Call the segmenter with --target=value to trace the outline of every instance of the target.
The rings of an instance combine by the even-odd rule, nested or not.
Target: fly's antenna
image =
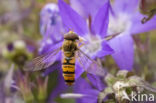
[[[88,41],[86,39],[80,36],[79,37],[79,41],[81,42]]]
[[[74,33],[74,30],[70,28],[69,29],[69,33]]]

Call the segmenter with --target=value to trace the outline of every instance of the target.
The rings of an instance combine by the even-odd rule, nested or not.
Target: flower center
[[[108,34],[112,34],[119,33],[123,32],[129,29],[131,24],[130,17],[128,14],[124,13],[119,13],[119,15],[117,15],[117,17],[110,16],[110,20],[108,28]]]
[[[87,41],[88,39],[88,43],[82,47],[82,48],[87,55],[91,57],[95,55],[96,55],[96,54],[100,49],[101,51],[102,46],[101,48],[101,41],[102,43],[101,39],[96,36],[97,37],[93,36],[95,37],[88,36]]]

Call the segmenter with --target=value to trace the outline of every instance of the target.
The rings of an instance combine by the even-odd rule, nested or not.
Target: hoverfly
[[[25,67],[27,71],[35,71],[48,68],[50,66],[53,64],[58,56],[59,52],[62,52],[63,57],[62,62],[62,66],[63,76],[65,81],[67,85],[71,86],[74,83],[75,79],[75,64],[77,64],[78,63],[83,69],[89,73],[101,76],[105,75],[105,73],[101,66],[94,60],[92,59],[79,48],[84,45],[83,40],[82,38],[81,38],[75,33],[71,31],[68,32],[68,33],[64,35],[64,40],[62,45],[61,43],[61,46],[53,50],[52,51],[42,55],[35,58],[31,61],[27,63],[26,63]]]

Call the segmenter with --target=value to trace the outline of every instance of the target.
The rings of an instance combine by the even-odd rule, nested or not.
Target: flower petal
[[[41,46],[39,50],[39,54],[43,54],[48,53],[52,51],[61,47],[63,43],[63,40],[57,43],[53,44],[53,42],[48,40],[52,40],[50,39],[49,39],[45,41],[44,40],[41,42]]]
[[[12,64],[9,71],[8,72],[5,78],[4,82],[4,86],[6,90],[10,90],[12,83],[13,79],[14,65],[15,64]]]
[[[81,78],[80,78],[76,81],[75,85],[74,90],[76,93],[81,93],[85,95],[87,95],[87,96],[76,100],[77,103],[97,103],[97,97],[99,93],[99,91],[95,89],[93,89],[89,83],[85,80]]]
[[[67,85],[65,85],[64,79],[62,75],[62,71],[61,70],[57,71],[60,72],[58,74],[57,81],[57,85],[54,89],[53,87],[53,91],[52,91],[48,100],[49,102],[47,103],[51,103],[52,102],[53,103],[54,99],[58,96],[60,96],[58,95],[67,89]]]
[[[125,12],[130,13],[135,12],[135,9],[136,11],[138,6],[139,0],[130,0],[132,1],[126,0],[115,0],[113,7],[115,7],[113,9],[117,12]]]
[[[2,83],[0,85],[0,92],[1,90],[0,95],[0,103],[5,103],[6,99],[6,95],[4,87]]]
[[[102,91],[104,89],[104,85],[101,80],[100,77],[90,74],[87,74],[87,76],[91,83],[100,91]]]
[[[63,1],[61,0],[59,0],[58,4],[59,6],[60,12],[62,19],[62,20],[64,24],[67,28],[69,30],[74,30],[74,32],[75,32],[82,36],[83,34],[84,36],[87,32],[87,25],[85,20],[77,13],[68,5]]]
[[[44,77],[48,75],[54,71],[54,70],[59,69],[57,70],[61,69],[61,65],[63,64],[59,61],[60,62],[56,62],[52,65],[46,69],[44,73],[42,73],[43,78]],[[61,59],[61,58],[60,57],[60,59]]]
[[[92,28],[93,34],[97,34],[101,36],[101,37],[105,37],[105,36],[107,32],[108,25],[109,19],[109,10],[110,4],[109,0],[107,0],[107,1],[98,11],[96,15],[92,24]]]
[[[106,41],[103,41],[101,45],[102,45],[102,50],[97,53],[97,56],[100,58],[104,56],[109,55],[115,52],[114,51],[109,45],[108,45]]]
[[[45,30],[47,25],[52,24],[50,23],[54,24],[55,21],[56,23],[56,19],[53,19],[53,22],[51,21],[51,17],[57,16],[55,15],[58,14],[59,10],[58,11],[58,6],[56,4],[50,3],[51,4],[47,4],[41,11],[40,16],[40,31],[42,35],[44,35],[46,30]]]
[[[128,34],[121,34],[117,37],[116,37],[113,39],[109,41],[110,46],[113,48],[114,52],[114,54],[112,54],[113,57],[120,68],[121,69],[131,70],[133,65],[133,59],[134,53],[133,42],[132,37]]]
[[[156,29],[156,16],[155,16],[150,20],[148,21],[144,24],[141,23],[141,20],[146,16],[144,16],[139,13],[138,13],[134,16],[133,20],[133,24],[131,25],[133,25],[131,29],[132,34],[136,34],[151,31],[149,30],[153,30]]]
[[[64,30],[60,15],[58,6],[57,5],[53,3],[51,3],[47,4],[41,11],[40,16],[40,31],[43,36],[44,36],[44,40],[50,37],[50,38],[53,43],[56,42],[57,42],[63,38],[63,35],[60,33],[64,32]]]
[[[77,61],[76,63],[75,68],[75,79],[79,78],[84,71],[84,70]]]
[[[98,10],[105,2],[105,0],[70,0],[71,5],[73,9],[79,13],[80,15],[86,18],[88,18],[88,16],[90,16],[94,17]]]

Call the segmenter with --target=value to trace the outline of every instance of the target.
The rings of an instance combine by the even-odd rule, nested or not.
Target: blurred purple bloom
[[[50,95],[48,101],[48,103],[54,103],[53,100],[54,102],[54,98],[55,98],[61,93],[67,89],[67,85],[65,84],[64,79],[62,75],[62,70],[58,70],[58,74],[57,81],[58,81],[55,88],[53,88],[53,90]]]
[[[13,43],[9,43],[7,46],[7,48],[10,52],[11,51],[14,49]]]
[[[40,31],[43,37],[43,40],[41,42],[41,46],[39,52],[40,54],[44,54],[49,52],[61,46],[63,39],[63,34],[61,34],[65,31],[64,30],[62,22],[60,15],[60,12],[58,7],[57,4],[52,3],[48,4],[41,10],[40,17]],[[52,72],[53,71],[58,68],[60,68],[60,63],[61,65],[60,58],[62,57],[55,58],[57,63],[56,63],[48,68],[46,70],[43,74],[43,76],[45,76]]]
[[[61,46],[62,45],[63,37],[64,30],[60,15],[60,12],[58,7],[57,4],[49,3],[51,4],[47,4],[42,10],[40,14],[40,31],[43,37],[43,41],[42,39],[41,44],[40,51],[39,49],[40,54],[44,54],[49,52]],[[49,97],[48,102],[49,103],[55,103],[54,100],[54,98],[56,98],[60,92],[64,91],[66,88],[62,74],[61,67],[61,54],[60,53],[57,55],[60,55],[57,59],[56,57],[56,61],[52,66],[48,67],[42,75],[42,76],[46,76],[55,70],[58,69],[58,77],[56,86],[52,91]],[[55,58],[50,58],[53,59]]]
[[[9,98],[12,102],[14,100],[13,97],[14,96],[10,96],[16,93],[16,91],[20,91],[19,90],[18,86],[17,86],[15,81],[13,80],[14,70],[14,64],[12,64],[9,70],[8,71],[8,72],[5,77],[4,80],[3,79],[0,83],[0,103],[7,103],[7,101]]]
[[[51,51],[51,50],[53,46],[54,45],[58,43],[63,40],[63,36],[64,30],[60,15],[59,9],[57,5],[58,4],[51,3],[49,4],[48,4],[41,10],[40,17],[40,31],[43,37],[43,39],[41,43],[40,53],[43,54],[43,53]]]
[[[0,95],[0,103],[5,103],[5,93],[3,84],[1,82],[0,87],[0,92],[1,90]]]
[[[115,14],[111,15],[110,14],[110,18],[108,30],[108,34],[111,34],[120,33],[120,34],[109,42],[110,46],[114,49],[115,52],[112,55],[114,59],[120,68],[121,69],[131,70],[133,68],[134,50],[134,46],[132,36],[134,34],[145,32],[149,31],[156,28],[156,23],[153,22],[156,20],[156,16],[152,19],[146,23],[144,24],[141,23],[141,20],[144,16],[137,10],[139,5],[138,4],[139,1],[138,0],[134,0],[130,2],[128,1],[130,0],[115,0],[114,4],[112,5],[113,13]]]
[[[14,76],[13,72],[14,74],[14,67],[15,69],[14,64],[12,64],[4,80],[4,86],[5,92],[6,92],[10,93],[8,92],[12,93],[18,90],[19,90],[19,88],[16,84],[16,83],[13,79],[13,74]]]
[[[133,42],[132,35],[135,34],[146,32],[147,32],[156,28],[156,22],[155,24],[156,18],[156,16],[154,16],[151,20],[144,24],[141,23],[141,19],[145,16],[140,13],[139,14],[138,8],[139,4],[139,0],[132,0],[130,3],[129,0],[115,0],[111,8],[110,9],[109,23],[108,30],[107,34],[110,35],[114,34],[119,33],[119,35],[110,41],[109,44],[112,48],[114,51],[114,53],[112,55],[114,59],[120,68],[121,69],[131,70],[133,68],[134,50],[134,46]],[[72,8],[73,7],[74,9],[79,9],[79,13],[82,14],[81,11],[85,10],[87,13],[85,14],[89,14],[92,7],[93,8],[95,9],[101,1],[100,0],[96,0],[96,3],[95,3],[91,6],[87,4],[90,4],[90,1],[86,0],[80,1],[82,0],[71,0],[71,2],[79,2],[77,6],[80,6],[78,7],[74,8],[74,4],[75,3],[70,3],[73,4]],[[101,22],[103,22],[102,20]]]
[[[92,83],[88,83],[85,79],[79,78],[76,83],[74,89],[75,93],[78,93],[84,95],[82,98],[79,98],[75,101],[78,103],[97,103],[98,99],[98,96],[101,90],[102,91],[104,88],[104,86],[102,82],[99,77],[92,75],[88,75],[88,77],[91,82]]]
[[[74,93],[64,93],[59,96],[62,98],[72,98],[76,99],[76,103],[97,103],[98,96],[100,91],[94,88],[93,90],[93,88],[85,79],[79,78],[78,78],[74,87]]]
[[[68,30],[72,30],[77,33],[77,34],[85,39],[86,42],[87,40],[87,44],[82,47],[81,49],[89,56],[93,58],[97,58],[98,57],[100,58],[104,56],[112,53],[113,51],[109,46],[104,39],[104,38],[106,35],[107,30],[108,26],[108,17],[109,19],[108,13],[110,5],[109,7],[109,1],[105,2],[105,3],[102,7],[101,6],[97,12],[95,17],[92,22],[90,20],[88,26],[87,25],[87,21],[84,19],[75,11],[68,5],[63,1],[61,0],[59,0],[58,5],[59,5],[60,13],[63,22],[65,26]],[[76,78],[78,78],[84,70],[77,66],[76,69]]]

